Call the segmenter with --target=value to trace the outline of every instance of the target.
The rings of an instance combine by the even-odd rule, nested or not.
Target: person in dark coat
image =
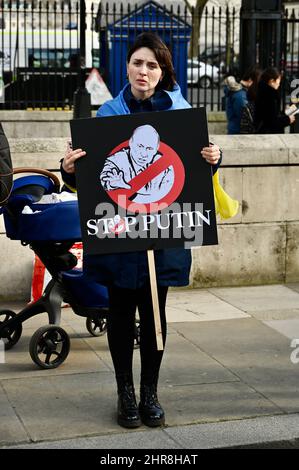
[[[244,106],[241,113],[240,130],[240,134],[251,134],[255,133],[255,120],[254,122],[255,114],[255,104],[257,93],[258,85],[262,71],[257,65],[255,65],[248,68],[245,72],[240,83],[246,90],[247,98],[247,102]]]
[[[13,180],[13,174],[11,158],[9,145],[1,123],[0,124],[0,205],[6,202],[10,194],[12,188]]]
[[[295,116],[287,116],[285,113],[281,112],[281,99],[279,90],[281,82],[281,73],[275,68],[267,68],[262,74],[258,86],[255,108],[255,125],[256,133],[261,134],[280,134],[284,133],[285,128],[295,121]]]
[[[140,426],[142,422],[151,427],[163,425],[166,417],[157,397],[157,386],[163,351],[157,351],[147,256],[146,251],[135,252],[93,256],[86,256],[84,260],[84,268],[91,277],[101,284],[108,286],[109,298],[108,341],[116,376],[118,399],[117,419],[121,426],[132,428]],[[128,52],[127,61],[128,82],[116,98],[103,104],[97,112],[98,117],[154,111],[190,108],[190,106],[183,97],[179,87],[175,80],[174,71],[170,51],[157,35],[152,33],[142,33],[137,39],[135,43]],[[155,260],[163,342],[164,346],[166,339],[166,322],[165,309],[168,286],[182,286],[188,284],[191,261],[191,251],[183,249],[155,250]],[[134,342],[135,312],[138,306],[140,321],[140,345],[141,367],[140,399],[139,408],[137,405],[133,381],[132,365]],[[85,150],[68,148],[61,166],[63,180],[70,188],[75,186],[74,162],[85,155]],[[216,170],[220,164],[221,154],[218,146],[211,145],[201,151],[202,157]]]

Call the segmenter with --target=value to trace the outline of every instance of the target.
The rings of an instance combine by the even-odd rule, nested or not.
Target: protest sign
[[[205,108],[200,108],[97,118],[72,120],[71,125],[73,147],[85,149],[87,155],[76,162],[76,176],[82,235],[85,253],[98,254],[181,247],[189,248],[193,246],[218,244],[211,167],[202,157],[200,153],[201,149],[209,145]]]

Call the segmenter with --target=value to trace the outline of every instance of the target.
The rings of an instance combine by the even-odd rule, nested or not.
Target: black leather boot
[[[118,389],[118,424],[124,427],[129,428],[135,428],[140,426],[141,422],[136,400],[135,394],[134,387],[131,383],[124,383]]]
[[[160,404],[158,400],[157,393],[157,386],[154,384],[149,385],[141,384],[140,391],[140,397],[139,410],[141,419],[144,424],[150,427],[162,426],[165,422],[165,416],[164,411]]]

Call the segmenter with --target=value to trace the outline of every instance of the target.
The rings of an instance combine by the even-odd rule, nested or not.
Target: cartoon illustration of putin
[[[100,175],[101,184],[106,191],[110,191],[116,189],[131,189],[130,181],[136,176],[150,166],[150,165],[164,156],[158,151],[160,143],[160,138],[158,133],[152,125],[143,125],[135,129],[129,141],[129,147],[126,147],[107,157],[102,171]],[[171,165],[147,183],[134,194],[132,201],[139,203],[150,203],[160,200],[169,193],[174,183],[174,171]]]

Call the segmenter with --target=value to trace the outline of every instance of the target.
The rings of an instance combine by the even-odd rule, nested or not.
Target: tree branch
[[[188,11],[191,12],[192,11],[192,7],[188,0],[184,0],[184,2],[186,6]]]

